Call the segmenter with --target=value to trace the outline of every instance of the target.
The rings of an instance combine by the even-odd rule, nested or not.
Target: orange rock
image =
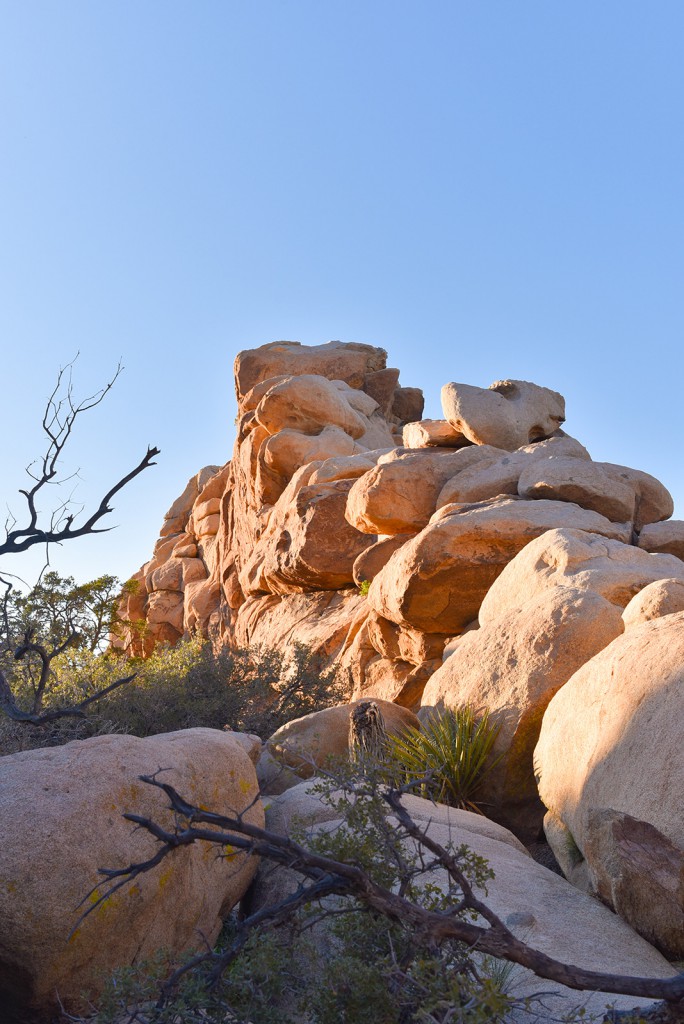
[[[638,543],[639,547],[647,551],[655,553],[667,553],[684,560],[684,522],[676,520],[671,521],[648,524],[640,532]]]
[[[235,361],[235,380],[238,396],[246,395],[255,385],[264,380],[279,375],[293,375],[316,374],[332,380],[342,380],[356,388],[361,388],[368,374],[385,369],[387,354],[383,349],[368,345],[335,341],[316,346],[303,346],[297,341],[282,341],[271,343],[239,353]]]
[[[189,800],[229,815],[243,808],[249,822],[264,825],[254,766],[246,752],[245,737],[210,729],[194,729],[140,739],[130,736],[108,735],[0,758],[0,791],[2,795],[0,916],[3,923],[0,951],[0,1006],[10,1019],[29,1020],[36,1013],[50,1019],[58,1011],[57,996],[66,1012],[90,1012],[82,994],[88,989],[97,997],[113,968],[127,968],[165,948],[172,958],[214,942],[228,913],[245,892],[256,869],[256,859],[239,854],[228,859],[213,856],[200,843],[168,859],[109,898],[79,923],[81,912],[106,890],[99,869],[146,861],[159,847],[144,829],[134,829],[122,816],[125,811],[151,817],[164,827],[173,828],[173,815],[162,792],[138,781],[164,767],[164,778]]]
[[[438,496],[447,480],[475,462],[488,458],[491,453],[490,449],[470,447],[454,451],[446,448],[415,449],[397,448],[380,458],[375,468],[359,479],[350,492],[346,515],[349,522],[360,532],[390,535],[416,532],[426,525],[435,510]]]
[[[397,624],[410,626],[428,633],[458,634],[475,618],[487,591],[506,566],[525,545],[550,529],[561,527],[579,528],[617,539],[628,540],[630,528],[614,524],[597,514],[567,503],[551,501],[524,501],[512,498],[501,498],[493,501],[469,505],[449,505],[436,513],[427,527],[396,551],[370,585],[368,597],[371,607],[382,616]]]
[[[549,588],[561,586],[593,591],[623,609],[640,590],[656,580],[677,576],[684,582],[684,565],[672,556],[647,554],[632,545],[580,530],[559,529],[549,531],[526,546],[504,569],[485,596],[480,609],[479,618],[482,625],[492,622],[501,615],[518,607],[523,594],[529,599]]]

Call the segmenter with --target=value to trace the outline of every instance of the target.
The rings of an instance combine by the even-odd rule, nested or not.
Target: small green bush
[[[350,699],[348,679],[304,646],[294,646],[286,656],[276,650],[215,648],[210,641],[195,637],[170,648],[158,649],[148,660],[135,662],[116,655],[83,654],[77,666],[60,663],[55,683],[45,698],[45,708],[75,704],[119,678],[137,670],[136,678],[92,705],[85,719],[64,718],[45,728],[26,727],[0,715],[0,755],[40,746],[50,746],[105,733],[126,733],[141,737],[195,727],[227,728],[256,734],[265,739],[286,721]],[[16,699],[30,698],[30,693],[22,694],[20,679]]]
[[[490,723],[487,711],[477,720],[472,707],[434,712],[421,728],[409,728],[402,734],[388,737],[387,758],[390,773],[399,780],[410,782],[426,777],[419,791],[438,802],[481,813],[477,800],[477,792],[482,781],[501,758],[492,756],[492,749],[501,727]]]

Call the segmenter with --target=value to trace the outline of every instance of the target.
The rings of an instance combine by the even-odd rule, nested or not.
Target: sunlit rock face
[[[427,716],[433,708],[488,710],[501,729],[496,748],[502,757],[483,794],[487,812],[526,837],[540,829],[544,807],[537,792],[532,757],[547,711],[578,673],[642,623],[665,621],[681,610],[684,581],[684,524],[671,521],[672,500],[665,486],[646,472],[593,459],[582,443],[559,428],[566,415],[564,398],[555,390],[525,381],[500,381],[487,388],[447,382],[442,392],[444,420],[422,420],[423,398],[416,388],[402,387],[382,348],[337,342],[311,347],[280,341],[241,353],[236,359],[237,435],[231,460],[222,467],[209,466],[193,477],[167,514],[151,559],[136,575],[122,601],[122,614],[131,624],[122,644],[135,653],[147,655],[158,645],[197,633],[234,646],[256,645],[281,651],[301,642],[348,675],[351,698],[378,698]]]
[[[278,342],[240,353],[235,362],[235,384],[238,403],[237,436],[231,461],[222,467],[209,466],[193,477],[166,516],[152,557],[127,586],[121,615],[130,625],[121,643],[132,653],[148,655],[159,642],[172,643],[192,633],[211,634],[224,643],[257,642],[267,647],[303,641],[332,658],[340,650],[361,599],[353,578],[354,562],[377,541],[377,533],[360,532],[346,517],[347,497],[355,482],[396,449],[407,421],[419,422],[424,404],[420,390],[399,386],[399,370],[387,367],[386,351],[370,345],[335,342],[309,348],[294,342]]]

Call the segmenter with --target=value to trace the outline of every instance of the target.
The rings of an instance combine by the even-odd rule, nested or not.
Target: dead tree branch
[[[519,940],[474,892],[455,854],[431,838],[427,830],[418,826],[400,801],[410,787],[385,786],[380,794],[399,823],[398,837],[409,837],[430,854],[429,868],[437,864],[446,871],[462,896],[456,906],[445,912],[426,909],[403,894],[377,883],[362,867],[321,854],[289,838],[246,822],[243,814],[228,816],[204,810],[186,801],[173,787],[154,776],[140,776],[140,780],[165,792],[176,818],[174,830],[166,829],[148,817],[127,813],[123,817],[149,832],[159,844],[156,853],[146,861],[118,869],[99,869],[110,885],[84,914],[83,918],[120,888],[161,863],[171,852],[199,841],[261,857],[297,872],[310,882],[291,897],[243,921],[247,931],[266,921],[282,923],[304,902],[330,895],[353,897],[367,908],[396,923],[411,934],[420,948],[438,948],[448,941],[463,942],[472,949],[522,965],[541,977],[577,990],[594,991],[664,1000],[674,1004],[684,1003],[684,974],[668,979],[627,976],[593,971],[559,962]],[[476,924],[460,916],[463,910],[475,912],[486,924]],[[206,953],[201,960],[214,959],[218,976],[223,968],[220,957]],[[238,932],[238,948],[244,944],[246,931]],[[227,964],[233,959],[232,948],[225,955]]]
[[[38,501],[44,488],[65,483],[70,477],[59,477],[59,465],[62,454],[71,436],[78,417],[101,403],[116,381],[122,370],[120,363],[113,377],[100,391],[79,402],[74,399],[72,381],[73,362],[59,370],[56,385],[48,400],[41,423],[48,442],[46,450],[42,457],[28,467],[27,471],[34,483],[32,487],[19,490],[26,502],[27,522],[18,527],[16,518],[11,515],[6,525],[5,540],[0,543],[0,555],[14,555],[19,554],[38,544],[58,543],[91,534],[105,532],[111,528],[99,526],[102,519],[112,511],[111,501],[125,486],[146,469],[155,464],[153,460],[159,453],[158,448],[149,446],[139,464],[114,484],[101,499],[96,509],[80,525],[75,522],[78,512],[70,511],[71,499],[62,502],[50,515],[49,524],[41,525]]]

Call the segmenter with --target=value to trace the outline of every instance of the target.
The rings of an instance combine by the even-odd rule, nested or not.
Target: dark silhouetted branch
[[[119,869],[100,869],[110,886],[84,914],[83,918],[124,885],[160,864],[173,851],[196,842],[206,842],[258,856],[298,872],[311,883],[283,901],[256,914],[243,923],[255,927],[262,923],[286,921],[303,903],[327,895],[349,896],[411,933],[421,948],[437,948],[449,941],[465,942],[471,949],[511,961],[531,970],[538,976],[577,990],[594,991],[663,1000],[680,1005],[684,1000],[684,973],[672,978],[637,977],[593,971],[555,960],[517,938],[485,903],[475,894],[455,855],[432,838],[427,829],[418,826],[400,800],[414,785],[399,787],[386,786],[380,793],[398,822],[405,837],[410,837],[432,856],[427,867],[442,866],[462,895],[457,905],[445,912],[427,909],[407,897],[376,882],[363,868],[314,851],[291,839],[245,821],[244,814],[224,815],[201,809],[185,800],[173,787],[154,776],[140,776],[140,780],[165,792],[177,820],[173,829],[165,828],[146,816],[126,813],[123,817],[149,832],[160,845],[149,860]],[[197,958],[193,964],[213,959],[219,974],[222,969],[221,956],[209,953]],[[476,913],[486,924],[477,924],[458,916],[463,910]],[[246,940],[241,930],[236,941],[240,949]],[[233,959],[232,948],[225,955],[227,964]]]

